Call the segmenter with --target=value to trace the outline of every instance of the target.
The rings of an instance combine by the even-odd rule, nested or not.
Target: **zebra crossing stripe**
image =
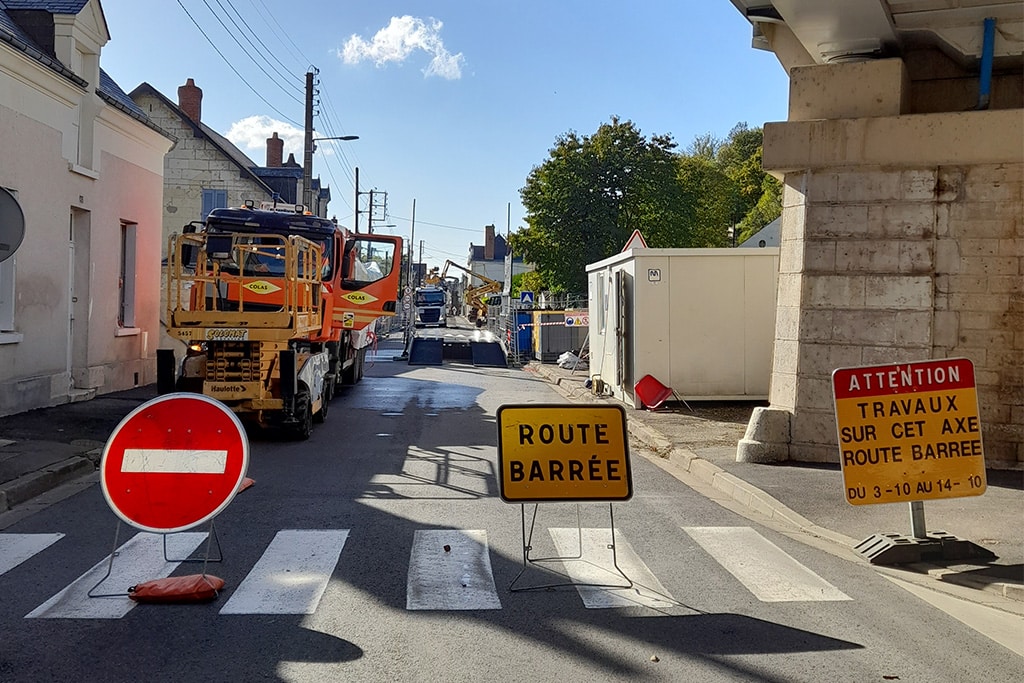
[[[313,614],[336,567],[349,533],[348,529],[336,530],[283,530],[278,532],[259,560],[221,610],[219,614]]]
[[[143,582],[169,576],[181,563],[164,561],[164,538],[161,534],[139,533],[117,549],[113,564],[108,556],[47,601],[28,614],[25,618],[71,618],[118,619],[127,614],[136,604],[128,596],[127,588]],[[167,536],[167,556],[174,558],[183,558],[191,555],[207,537],[206,532],[175,533]],[[112,572],[97,589],[96,593],[116,593],[123,590],[124,596],[90,598],[88,594],[107,572],[109,566]]]
[[[683,527],[684,531],[760,600],[766,602],[819,601],[842,601],[850,598],[752,529],[748,527]]]
[[[0,534],[0,576],[48,547],[65,535],[61,533],[41,533],[39,534]]]
[[[612,540],[610,528],[588,528],[578,529],[574,528],[550,528],[549,532],[560,556],[569,557],[581,553],[581,560],[563,560],[562,565],[574,584],[625,584],[622,573],[634,583],[629,588],[603,588],[585,585],[577,585],[576,589],[587,609],[600,609],[642,606],[658,609],[664,609],[678,605],[671,596],[636,553],[620,531],[615,531],[615,557],[613,562],[612,552],[609,546]],[[616,563],[621,571],[621,575],[615,568]]]
[[[493,578],[486,531],[480,530],[416,530],[414,537],[407,578],[407,610],[471,610],[502,609]]]

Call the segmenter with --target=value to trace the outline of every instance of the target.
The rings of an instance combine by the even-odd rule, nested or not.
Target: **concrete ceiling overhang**
[[[791,54],[796,46],[775,45],[771,39],[778,33],[777,28],[784,26],[814,64],[900,56],[909,49],[932,47],[940,50],[967,68],[978,63],[982,53],[985,18],[996,19],[994,58],[999,63],[1020,63],[1024,49],[1024,3],[1019,0],[731,0],[734,5],[753,25],[753,47],[776,52],[785,65],[783,50]]]

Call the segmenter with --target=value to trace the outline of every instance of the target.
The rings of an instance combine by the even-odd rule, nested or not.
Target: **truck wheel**
[[[312,416],[315,423],[325,423],[328,414],[330,398],[330,381],[325,380],[323,385],[321,401],[321,407],[319,411]]]
[[[296,437],[301,440],[308,440],[311,435],[313,427],[313,420],[311,400],[307,389],[301,389],[295,397],[296,415],[297,423],[294,428]]]
[[[364,348],[357,352],[357,360],[356,383],[362,380],[364,376],[366,349]]]

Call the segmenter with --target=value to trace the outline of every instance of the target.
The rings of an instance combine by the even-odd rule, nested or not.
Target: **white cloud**
[[[225,137],[242,150],[259,165],[263,165],[266,160],[265,154],[267,146],[266,140],[276,132],[279,138],[284,139],[284,151],[282,161],[287,161],[289,154],[295,154],[296,160],[299,164],[303,164],[304,131],[288,123],[276,120],[266,116],[251,116],[232,124]]]
[[[433,57],[423,72],[425,77],[439,76],[448,80],[461,79],[464,57],[462,53],[452,54],[447,51],[440,36],[443,22],[430,18],[428,23],[421,19],[407,15],[400,17],[392,17],[388,25],[380,30],[368,41],[356,35],[352,35],[338,54],[346,64],[357,64],[363,61],[373,61],[377,67],[384,67],[390,62],[402,63],[416,51],[423,51]]]

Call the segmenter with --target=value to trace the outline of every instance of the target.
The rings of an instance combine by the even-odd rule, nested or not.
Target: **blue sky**
[[[632,121],[644,135],[670,134],[685,150],[696,136],[708,133],[723,139],[738,121],[754,126],[786,119],[788,78],[773,54],[750,48],[751,27],[728,0],[522,0],[506,2],[460,0],[416,2],[317,0],[101,0],[111,36],[100,63],[126,92],[145,81],[176,102],[178,87],[191,77],[203,91],[202,121],[231,139],[258,164],[265,164],[265,139],[276,130],[301,164],[304,75],[311,65],[319,69],[320,115],[314,119],[315,136],[359,135],[359,141],[317,144],[313,170],[333,191],[329,214],[353,226],[354,168],[359,167],[360,190],[387,192],[387,214],[382,231],[409,237],[415,199],[415,254],[433,267],[449,259],[465,264],[470,244],[483,244],[485,224],[494,224],[500,232],[525,225],[519,195],[530,169],[544,162],[559,136],[570,131],[589,136],[613,116]]]

